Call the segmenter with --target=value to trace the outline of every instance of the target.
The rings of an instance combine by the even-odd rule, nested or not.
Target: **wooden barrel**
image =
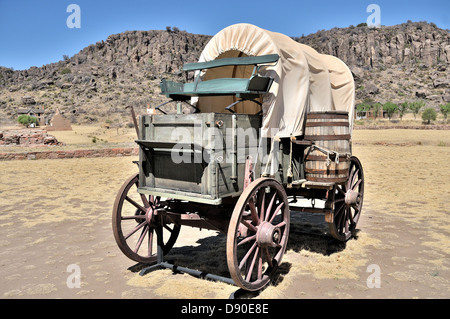
[[[349,125],[348,112],[338,111],[328,111],[324,112],[311,112],[307,114],[304,140],[313,141],[318,147],[339,153],[339,160],[337,164],[334,157],[330,157],[329,165],[327,165],[327,154],[315,148],[305,148],[305,177],[308,181],[321,182],[326,182],[345,183],[348,177],[349,163],[349,155],[351,155],[350,143],[351,137]]]

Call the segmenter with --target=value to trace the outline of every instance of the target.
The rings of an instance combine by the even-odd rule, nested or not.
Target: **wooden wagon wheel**
[[[242,193],[233,211],[227,234],[227,262],[231,277],[238,286],[249,291],[255,291],[261,289],[272,279],[285,251],[288,239],[290,220],[290,214],[287,196],[283,186],[275,180],[270,178],[259,178],[251,183]]]
[[[163,253],[167,254],[173,246],[179,234],[180,226],[173,224],[171,228],[166,224],[162,224],[158,218],[154,215],[155,210],[162,205],[159,197],[147,196],[136,191],[139,185],[139,174],[135,174],[128,179],[122,186],[117,195],[113,209],[112,221],[113,231],[116,242],[123,253],[129,258],[135,261],[143,263],[152,263],[157,261],[157,249],[156,247],[157,239],[155,235],[159,229],[163,229]]]
[[[362,165],[356,157],[352,156],[350,159],[349,174],[347,182],[344,185],[335,185],[334,202],[334,207],[333,222],[328,223],[330,232],[333,237],[341,241],[346,241],[353,235],[358,221],[361,214],[364,192],[364,177]]]

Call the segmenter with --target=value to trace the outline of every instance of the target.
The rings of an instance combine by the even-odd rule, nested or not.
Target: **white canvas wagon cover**
[[[303,134],[304,124],[306,113],[310,111],[347,111],[349,114],[350,130],[352,130],[354,106],[354,81],[351,73],[347,66],[338,58],[328,55],[320,54],[311,47],[297,42],[285,35],[265,30],[250,24],[234,24],[220,31],[211,39],[202,52],[198,62],[204,62],[224,58],[277,54],[281,57],[277,63],[265,66],[260,69],[260,75],[273,77],[274,81],[269,92],[262,99],[263,118],[262,129],[262,135],[266,137],[277,136],[281,137],[298,136]],[[201,75],[201,81],[219,78],[237,78],[250,77],[254,66],[225,66],[204,71]],[[238,99],[234,96],[216,96],[212,97],[197,97],[192,100],[202,112],[224,112],[224,108]],[[238,104],[234,107],[237,113],[256,113],[260,110],[260,106],[253,102],[247,101]]]

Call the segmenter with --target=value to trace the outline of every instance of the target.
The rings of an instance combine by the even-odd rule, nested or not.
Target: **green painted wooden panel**
[[[249,79],[239,78],[222,78],[190,83],[180,83],[169,81],[163,79],[160,85],[161,89],[161,93],[176,100],[182,99],[182,97],[200,96],[204,95],[208,96],[221,95],[251,95],[255,97],[268,92],[274,79],[269,77],[253,76]]]
[[[144,193],[161,192],[167,191],[168,197],[176,198],[177,194],[183,198],[191,198],[195,202],[205,202],[218,203],[222,197],[237,196],[242,192],[246,154],[256,154],[257,149],[255,143],[259,137],[259,131],[261,124],[261,116],[257,115],[214,113],[197,113],[192,114],[143,115],[140,120],[140,138],[137,142],[140,147],[140,192]],[[231,179],[233,160],[231,144],[233,139],[232,120],[233,115],[236,119],[236,127],[247,132],[236,139],[236,147],[238,156],[237,173],[237,182]],[[181,154],[189,157],[188,164],[184,161],[180,163],[174,162],[172,158],[173,152],[180,150],[180,146],[183,150]],[[182,143],[176,146],[180,139],[180,132],[188,136],[181,136],[184,142],[191,140],[191,143]],[[215,124],[220,123],[220,127]]]
[[[184,71],[192,71],[206,69],[215,68],[224,66],[239,65],[257,65],[277,62],[279,58],[278,54],[269,54],[271,55],[242,57],[230,58],[217,59],[212,61],[205,62],[189,63],[184,65],[183,68]]]

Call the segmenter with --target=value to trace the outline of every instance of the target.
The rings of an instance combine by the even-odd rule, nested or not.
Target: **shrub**
[[[437,115],[436,111],[432,108],[426,108],[422,114],[422,120],[427,122],[427,124],[430,124],[430,121],[433,120],[433,121],[436,120]]]
[[[28,115],[22,114],[24,115],[20,115],[17,120],[19,124],[21,124],[27,127],[33,123],[36,125],[38,125],[38,120],[36,117]]]

